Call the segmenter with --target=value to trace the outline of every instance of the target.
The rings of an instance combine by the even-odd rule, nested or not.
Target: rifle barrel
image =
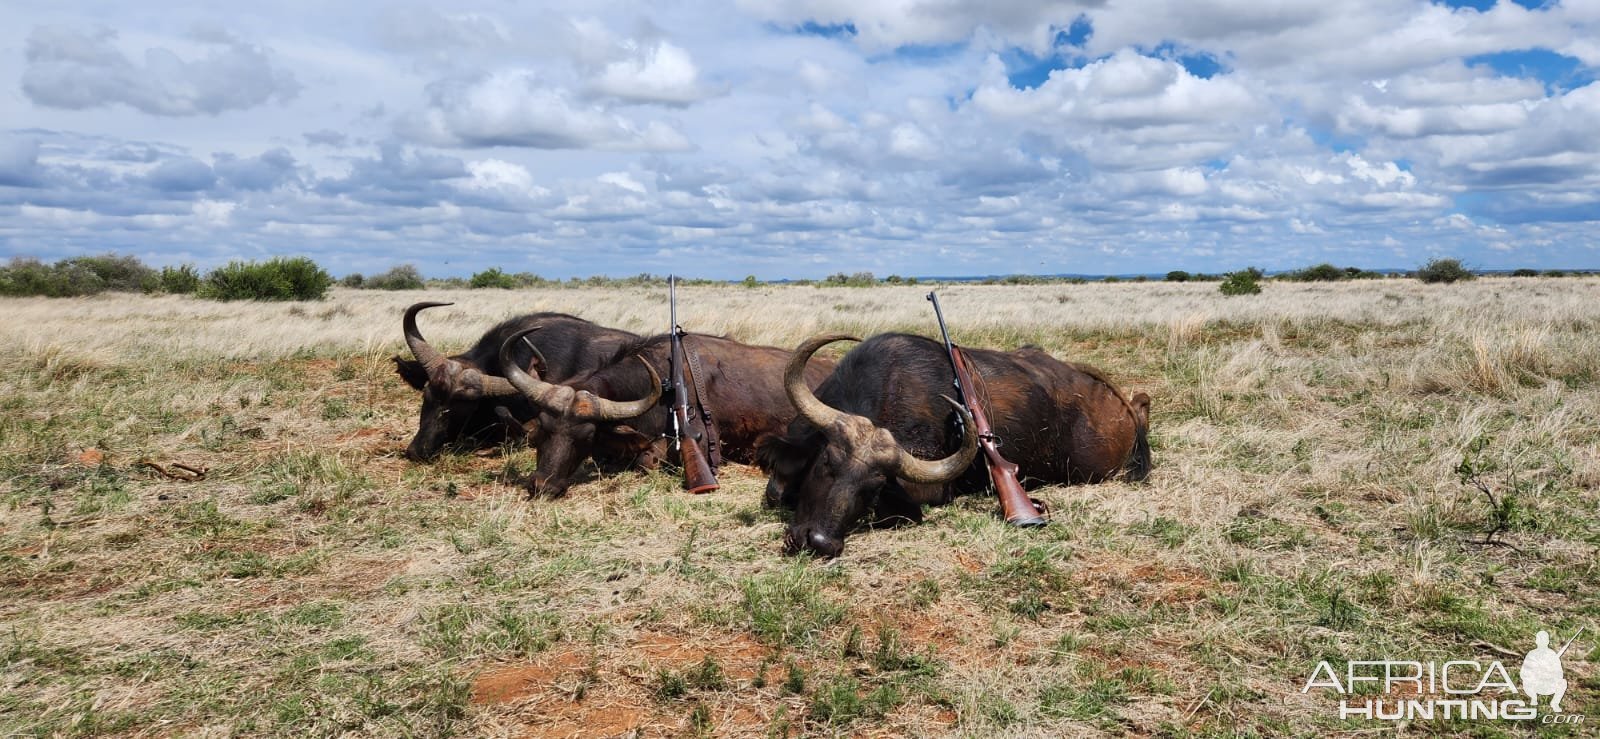
[[[1570,638],[1557,653],[1558,656],[1564,655],[1565,651],[1569,648],[1578,635],[1580,635],[1586,627],[1580,627],[1580,629]]]

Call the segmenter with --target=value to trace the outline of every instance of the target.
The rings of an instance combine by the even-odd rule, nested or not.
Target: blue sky
[[[741,0],[726,3],[462,2],[443,10],[426,4],[21,2],[10,2],[0,44],[0,256],[59,257],[118,250],[157,264],[308,254],[340,274],[412,262],[428,275],[464,275],[489,266],[556,277],[674,272],[704,277],[815,277],[843,270],[925,275],[1219,271],[1251,264],[1277,270],[1325,261],[1367,267],[1410,267],[1435,256],[1457,256],[1478,267],[1600,267],[1600,2],[1282,2],[867,0]]]

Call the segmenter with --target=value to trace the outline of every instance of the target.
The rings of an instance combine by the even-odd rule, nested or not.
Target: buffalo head
[[[959,476],[970,466],[978,447],[971,415],[949,396],[940,396],[961,414],[964,432],[961,449],[941,460],[925,460],[912,455],[898,443],[892,433],[866,417],[834,409],[817,398],[802,379],[809,357],[827,343],[857,338],[841,335],[828,335],[809,340],[797,348],[785,372],[785,391],[802,418],[815,428],[796,437],[793,425],[789,436],[774,436],[765,441],[759,457],[770,476],[768,502],[790,502],[796,510],[785,536],[785,550],[793,554],[805,549],[830,558],[842,552],[844,535],[875,505],[884,489],[901,481],[922,484],[943,484]],[[914,402],[918,399],[892,399],[888,402]]]
[[[426,461],[438,456],[449,440],[472,436],[482,431],[484,426],[500,422],[493,412],[495,401],[519,396],[517,389],[503,378],[485,373],[484,369],[463,358],[446,356],[431,346],[421,335],[416,323],[416,313],[431,307],[448,306],[452,303],[423,302],[408,306],[403,318],[404,336],[415,360],[393,357],[397,373],[410,385],[421,392],[423,400],[417,433],[406,449],[406,456],[415,461]]]
[[[605,368],[574,386],[552,383],[540,379],[536,370],[523,371],[510,357],[511,346],[536,328],[521,331],[509,337],[502,346],[501,358],[507,381],[534,405],[538,413],[537,467],[529,488],[530,495],[564,496],[581,461],[592,455],[606,459],[630,458],[651,448],[656,441],[635,431],[622,422],[641,416],[655,407],[662,393],[661,381],[654,368],[641,357],[636,356],[649,375],[647,397],[629,401],[610,400],[595,393],[592,388],[607,385],[606,379],[617,372],[616,366]]]

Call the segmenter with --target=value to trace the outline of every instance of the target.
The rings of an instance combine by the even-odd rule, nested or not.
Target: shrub
[[[1324,263],[1286,273],[1283,278],[1295,281],[1340,281],[1350,276],[1347,271],[1339,268],[1330,263]]]
[[[1513,271],[1511,275],[1515,277],[1534,277],[1539,275],[1539,271],[1534,269],[1526,268],[1520,268]]]
[[[365,279],[362,287],[369,289],[388,290],[412,290],[423,289],[425,285],[424,280],[415,266],[410,264],[396,266],[383,273]]]
[[[757,287],[761,284],[754,275],[747,275],[742,282],[742,285],[747,288],[753,288]]]
[[[1220,292],[1226,296],[1233,296],[1259,294],[1261,290],[1259,283],[1260,271],[1253,268],[1247,268],[1246,270],[1228,273],[1225,278],[1219,286]]]
[[[134,256],[118,256],[114,254],[68,258],[57,263],[56,269],[86,273],[98,280],[103,290],[128,292],[147,292],[155,290],[159,284],[159,276],[155,271],[142,263]]]
[[[850,274],[842,273],[836,273],[829,276],[820,283],[824,286],[835,287],[839,286],[852,287],[870,287],[877,284],[877,280],[872,272],[863,271]]]
[[[1457,281],[1469,281],[1475,276],[1456,259],[1446,259],[1434,258],[1416,271],[1415,276],[1424,283],[1453,283]]]
[[[1166,273],[1164,280],[1170,282],[1186,282],[1191,279],[1191,275],[1187,271],[1179,270],[1176,270]]]
[[[333,282],[332,277],[309,258],[302,257],[288,258],[279,257],[263,262],[233,261],[210,272],[198,293],[202,297],[223,301],[240,300],[311,300],[322,299]]]
[[[478,289],[492,288],[511,289],[518,287],[518,280],[513,276],[505,273],[495,266],[477,273],[472,276],[469,283],[471,288]]]
[[[365,277],[360,273],[351,273],[340,280],[339,284],[345,287],[352,288],[362,288],[365,283]]]
[[[1122,281],[1120,277],[1113,275],[1104,277],[1101,281],[1105,283],[1118,283]]]
[[[158,280],[160,291],[169,294],[192,294],[200,288],[201,278],[195,267],[190,264],[183,264],[176,267],[168,266],[162,268]]]
[[[161,288],[160,275],[134,257],[108,254],[99,256],[72,257],[47,265],[34,258],[14,257],[5,268],[0,268],[0,294],[23,296],[69,297],[96,294],[107,290],[152,292]]]
[[[1544,271],[1544,275],[1550,277],[1563,277],[1567,276],[1567,272],[1557,269],[1553,269]]]

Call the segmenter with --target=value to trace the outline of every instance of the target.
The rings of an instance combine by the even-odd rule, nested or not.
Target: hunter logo
[[[1331,689],[1340,696],[1339,719],[1401,720],[1468,719],[1539,721],[1543,723],[1580,724],[1586,716],[1564,711],[1562,702],[1568,688],[1562,658],[1578,635],[1574,634],[1559,650],[1550,648],[1550,634],[1542,630],[1535,635],[1533,649],[1526,654],[1517,673],[1520,683],[1514,682],[1506,666],[1497,660],[1453,660],[1441,663],[1385,659],[1347,662],[1342,673],[1326,661],[1318,663],[1300,692],[1306,693],[1317,687]],[[1545,711],[1540,710],[1541,698],[1547,698]]]
[[[1550,696],[1550,709],[1557,713],[1561,713],[1561,702],[1568,687],[1560,657],[1571,644],[1571,639],[1559,652],[1549,649],[1549,633],[1541,630],[1536,635],[1536,648],[1525,656],[1520,672],[1524,690],[1530,697],[1530,702],[1537,707],[1539,696]]]

